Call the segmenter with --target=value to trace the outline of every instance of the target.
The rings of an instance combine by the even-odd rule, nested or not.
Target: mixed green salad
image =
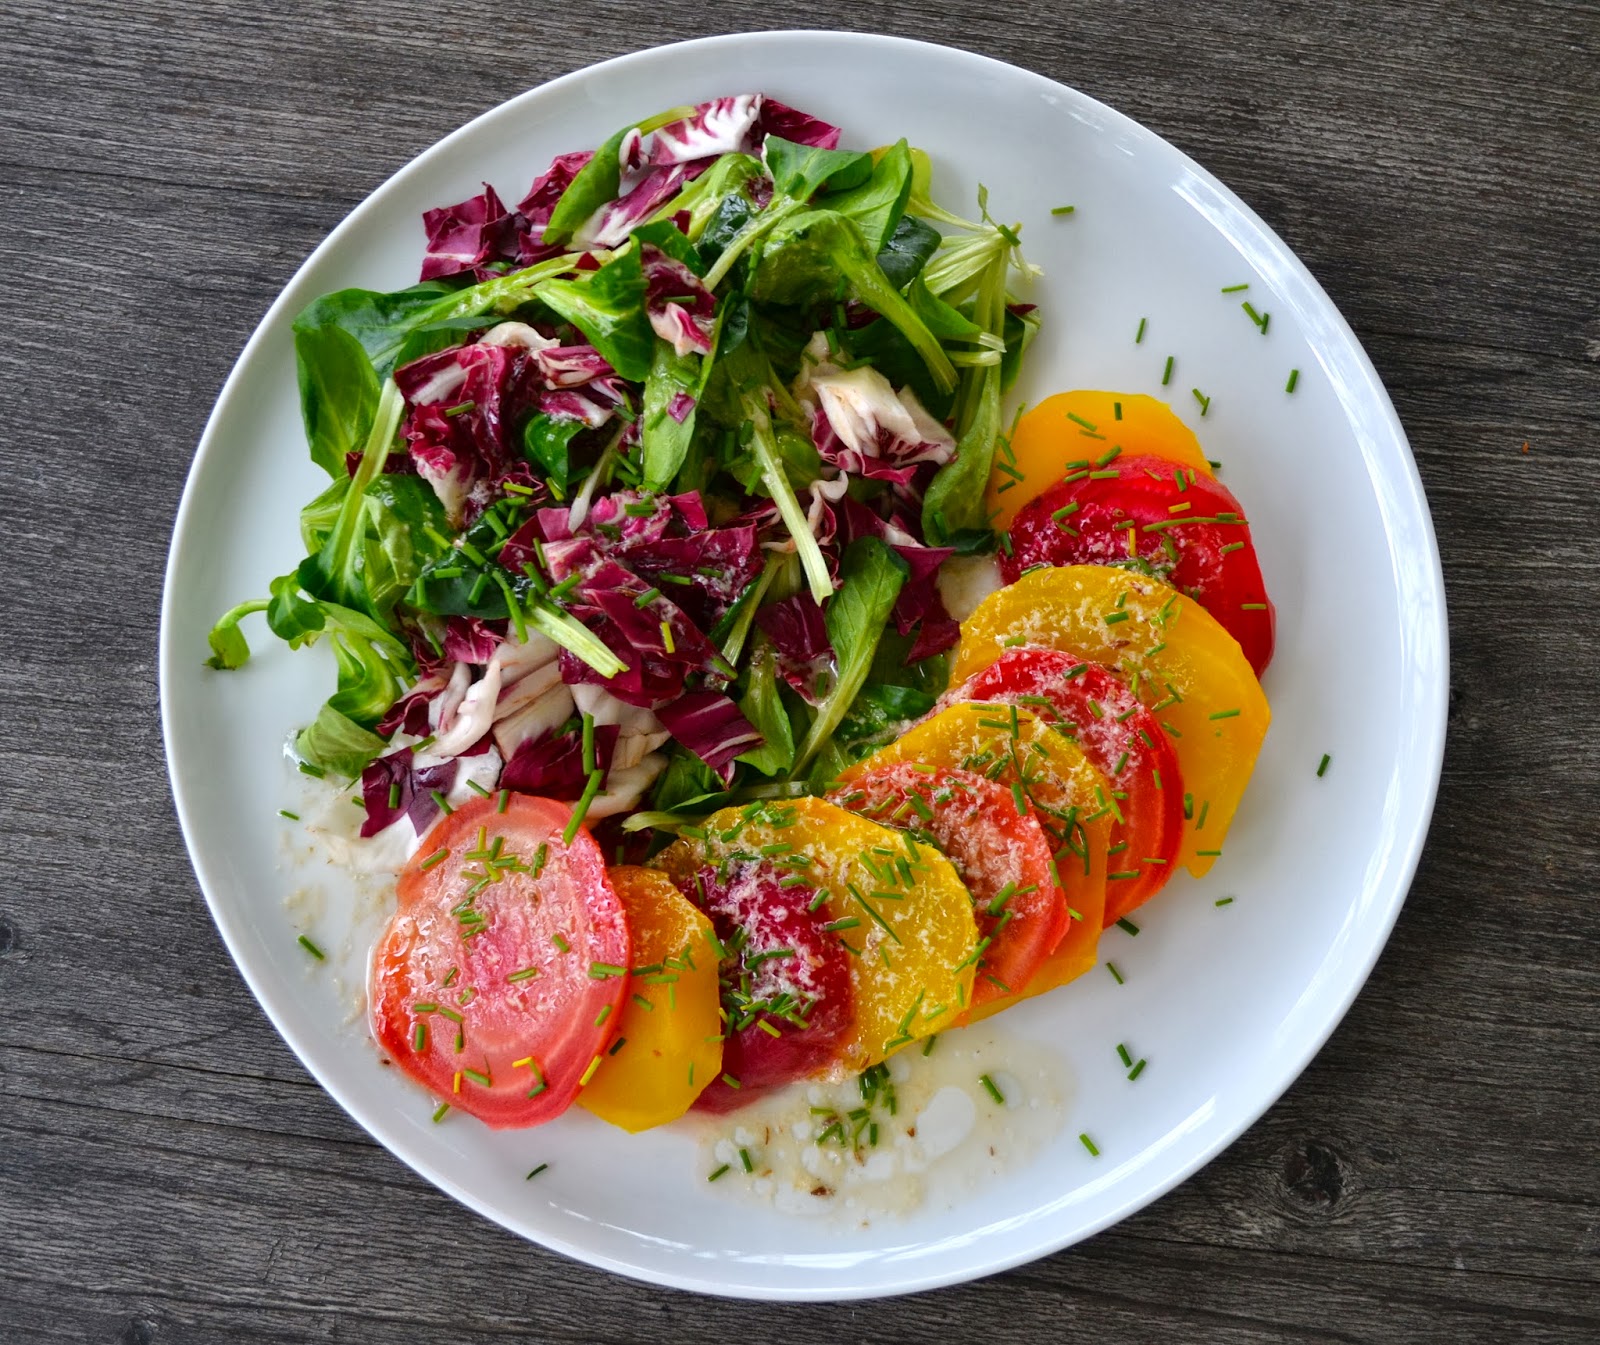
[[[1016,228],[991,219],[981,188],[975,221],[933,203],[929,156],[904,141],[870,151],[839,149],[840,129],[756,93],[670,110],[624,127],[596,150],[559,155],[513,209],[493,189],[425,215],[426,251],[419,284],[387,294],[350,288],[316,299],[293,323],[300,396],[310,455],[330,480],[300,514],[306,557],[263,596],[226,612],[210,634],[214,668],[238,669],[250,655],[239,623],[255,612],[292,648],[325,641],[337,660],[337,688],[294,742],[303,770],[360,780],[368,837],[395,826],[423,835],[455,791],[515,790],[574,803],[573,827],[608,815],[638,832],[734,802],[814,792],[935,702],[957,632],[935,580],[949,556],[994,548],[983,499],[1002,429],[1000,403],[1037,326],[1037,314],[1011,291],[1027,274]]]

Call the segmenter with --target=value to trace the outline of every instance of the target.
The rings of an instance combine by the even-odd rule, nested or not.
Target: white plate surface
[[[884,37],[808,32],[721,37],[642,52],[563,77],[489,112],[422,155],[373,194],[312,255],[265,317],[227,381],[198,450],[177,521],[165,592],[161,656],[162,714],[178,812],[209,907],[247,982],[288,1043],[340,1105],[399,1158],[474,1210],[545,1246],[628,1275],[705,1292],[772,1299],[846,1298],[901,1292],[982,1276],[1070,1244],[1135,1211],[1195,1171],[1260,1116],[1316,1053],[1357,993],[1390,931],[1417,862],[1434,798],[1443,746],[1447,667],[1443,586],[1428,511],[1404,435],[1375,372],[1339,313],[1290,250],[1225,186],[1151,132],[1062,84],[968,53]],[[1176,356],[1169,394],[1247,509],[1279,621],[1278,652],[1265,680],[1275,719],[1226,855],[1203,882],[1181,876],[1141,915],[1138,939],[1113,929],[1101,945],[1127,978],[1120,987],[1103,969],[1000,1020],[1008,1031],[1055,1045],[1074,1081],[1057,1140],[966,1202],[851,1231],[763,1211],[706,1184],[691,1140],[674,1129],[631,1138],[577,1111],[541,1131],[495,1135],[463,1117],[433,1126],[428,1099],[379,1062],[331,976],[297,946],[278,809],[290,801],[280,746],[329,691],[332,664],[278,647],[253,625],[257,658],[234,675],[203,668],[209,623],[298,560],[297,509],[321,487],[300,429],[289,322],[313,296],[346,286],[394,289],[414,281],[422,250],[421,210],[475,193],[486,178],[513,202],[555,153],[597,144],[618,126],[672,105],[757,89],[844,126],[846,147],[869,147],[904,135],[933,154],[937,198],[967,214],[981,180],[997,217],[1021,221],[1045,319],[1019,394],[1030,401],[1069,386],[1161,393],[1166,356]],[[1221,287],[1243,283],[1271,326],[1262,336]],[[1136,1084],[1126,1083],[1113,1047],[1124,1040],[1151,1063]],[[1081,1130],[1098,1138],[1098,1160],[1078,1143]],[[1203,421],[1191,387],[1212,398]]]

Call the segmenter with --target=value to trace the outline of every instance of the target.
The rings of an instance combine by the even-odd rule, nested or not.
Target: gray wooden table
[[[0,409],[6,879],[0,885],[0,1339],[135,1342],[595,1340],[888,1341],[1594,1341],[1600,1338],[1600,1146],[1596,691],[1600,675],[1600,8],[1572,0],[1273,3],[898,3],[869,21],[882,30],[968,45],[1072,83],[1163,133],[1241,192],[1309,263],[1368,347],[1410,433],[1437,522],[1453,619],[1451,741],[1431,841],[1397,932],[1351,1014],[1303,1078],[1233,1149],[1163,1201],[1078,1248],[993,1280],[890,1304],[780,1308],[702,1300],[619,1281],[521,1243],[430,1188],[356,1130],[279,1041],[228,961],[188,869],[163,773],[154,666],[159,587],[173,512],[205,414],[246,337],[294,267],[348,209],[408,158],[479,111],[553,75],[627,50],[718,30],[868,22],[860,5],[449,5],[412,0],[49,4],[10,0],[0,50]]]

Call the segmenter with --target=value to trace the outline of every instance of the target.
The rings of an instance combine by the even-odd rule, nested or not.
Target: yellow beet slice
[[[986,512],[999,515],[994,527],[1008,528],[1021,507],[1063,478],[1069,463],[1093,463],[1115,448],[1124,456],[1154,455],[1209,477],[1213,471],[1194,434],[1165,402],[1146,395],[1105,391],[1077,390],[1055,394],[1024,413],[1010,438],[1010,458],[1001,450],[996,459],[1020,474],[1020,480],[1000,466],[991,474],[986,493]]]
[[[1095,964],[1098,939],[1102,931],[1108,866],[1107,852],[1114,808],[1103,776],[1073,743],[1022,708],[999,705],[958,703],[919,723],[871,757],[842,773],[845,782],[877,766],[902,761],[976,771],[1007,785],[1019,784],[1056,847],[1056,868],[1072,917],[1062,941],[1026,985],[986,1003],[971,1014],[974,1019],[985,1018],[1017,1001],[1059,986]]]
[[[1020,645],[1060,650],[1118,669],[1171,737],[1183,778],[1186,820],[1178,859],[1196,878],[1207,872],[1218,855],[1247,784],[1271,719],[1267,700],[1236,640],[1202,607],[1159,581],[1105,566],[1068,566],[1034,570],[984,600],[963,625],[950,676],[958,684],[993,662],[1005,648]]]
[[[719,811],[703,822],[704,839],[683,837],[652,861],[686,886],[703,863],[763,853],[818,888],[831,922],[853,922],[836,933],[849,951],[856,1021],[833,1073],[841,1078],[868,1068],[907,1043],[950,1026],[969,1002],[974,974],[976,935],[970,896],[948,860],[930,846],[814,797]]]
[[[603,1056],[601,1065],[576,1099],[578,1105],[625,1131],[636,1132],[682,1117],[701,1091],[720,1072],[722,1053],[717,955],[711,922],[660,872],[636,866],[616,866],[607,874],[623,906],[632,944],[633,971],[629,998],[623,1001],[616,1036],[623,1043],[614,1055]]]

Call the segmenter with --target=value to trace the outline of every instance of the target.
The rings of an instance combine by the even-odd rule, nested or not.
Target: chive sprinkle
[[[1119,1043],[1116,1048],[1118,1054],[1121,1059],[1124,1068],[1132,1067],[1133,1061],[1131,1054],[1124,1044]]]
[[[278,809],[279,816],[292,821],[297,821],[301,819],[298,814],[285,809]]]
[[[1052,208],[1050,212],[1052,216],[1067,216],[1075,213],[1075,206],[1071,205],[1065,205]]]
[[[549,1163],[541,1163],[527,1174],[525,1181],[533,1179],[549,1169]]]
[[[312,940],[302,933],[298,938],[298,942],[311,956],[320,961],[325,960],[325,954]]]
[[[1118,927],[1122,929],[1131,936],[1137,936],[1140,931],[1139,927],[1125,917],[1119,919],[1115,922]]]
[[[1208,718],[1213,721],[1226,719],[1239,716],[1241,712],[1237,707],[1232,709],[1224,710],[1211,713]]]
[[[979,1082],[985,1090],[997,1105],[1006,1105],[1004,1096],[989,1074],[986,1073],[980,1076]]]
[[[527,967],[506,976],[507,983],[516,983],[534,978],[539,974],[539,969],[535,967]]]
[[[1127,1077],[1130,1082],[1136,1080],[1143,1071],[1147,1063],[1147,1059],[1141,1058],[1132,1068],[1128,1074]]]
[[[707,1178],[708,1182],[715,1182],[724,1175],[731,1169],[731,1165],[727,1163],[723,1163],[709,1174]]]
[[[1249,287],[1248,283],[1241,283],[1221,288],[1221,294],[1231,294],[1246,291]]]
[[[296,768],[302,773],[315,778],[321,778],[325,777],[325,771],[322,767],[308,761],[299,761]]]
[[[421,870],[428,870],[443,862],[449,855],[448,847],[442,847],[423,860],[420,865]]]
[[[480,797],[490,797],[491,792],[485,788],[475,780],[469,779],[467,782],[467,787]]]
[[[1135,338],[1135,343],[1138,344],[1142,343],[1146,329],[1147,323],[1147,318],[1141,318],[1138,327]]]
[[[1318,778],[1322,778],[1325,774],[1331,762],[1331,755],[1325,753],[1322,757],[1317,769],[1316,774]]]
[[[1079,1139],[1090,1155],[1096,1157],[1100,1156],[1100,1151],[1095,1143],[1087,1133],[1080,1133]]]
[[[741,1165],[746,1173],[752,1173],[754,1169],[754,1165],[747,1148],[741,1147],[739,1150],[739,1156]]]
[[[1115,966],[1115,964],[1108,961],[1105,965],[1108,971],[1119,985],[1125,984],[1125,980],[1123,976]]]
[[[439,1105],[432,1115],[432,1122],[435,1124],[439,1123],[450,1110],[450,1104],[446,1102]]]
[[[1202,393],[1198,388],[1192,388],[1191,391],[1193,396],[1201,409],[1200,413],[1203,418],[1207,413],[1211,402],[1211,398]]]
[[[1170,382],[1173,371],[1175,361],[1174,357],[1169,355],[1166,360],[1164,372],[1161,381],[1161,386],[1167,386]]]
[[[1295,391],[1299,374],[1299,369],[1291,369],[1285,388],[1285,392],[1291,394]]]
[[[1219,899],[1214,902],[1214,906],[1219,907],[1223,907],[1233,902],[1234,898],[1230,896]]]

